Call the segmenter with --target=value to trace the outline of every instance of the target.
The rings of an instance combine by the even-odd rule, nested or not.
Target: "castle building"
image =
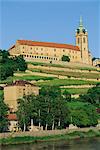
[[[10,85],[6,85],[4,88],[4,101],[9,107],[12,112],[15,112],[17,109],[17,101],[18,99],[23,97],[24,95],[28,95],[32,94],[37,95],[39,94],[39,87],[36,86],[26,81],[20,80],[18,81],[16,81]]]
[[[14,57],[15,56],[22,55],[26,61],[28,61],[49,62],[62,61],[62,59],[63,55],[68,56],[69,56],[70,60],[70,62],[81,63],[89,64],[92,65],[92,59],[90,51],[89,53],[88,42],[88,33],[86,29],[84,27],[82,22],[82,18],[80,18],[80,21],[78,29],[76,31],[76,45],[62,44],[58,43],[42,42],[33,41],[25,40],[17,40],[15,45],[12,46],[9,50],[10,55]]]

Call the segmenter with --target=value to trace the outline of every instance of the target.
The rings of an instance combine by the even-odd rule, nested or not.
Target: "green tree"
[[[9,55],[8,51],[3,50],[5,51],[0,50],[0,80],[4,80],[8,78],[6,77],[13,76],[13,73],[18,70],[21,71],[25,71],[27,69],[27,65],[23,57],[21,56],[16,57],[14,58],[10,58]]]
[[[97,87],[94,87],[88,90],[87,94],[84,95],[80,95],[79,100],[84,102],[88,102],[96,106],[96,107],[100,107],[100,87],[99,86],[95,86]]]
[[[65,91],[61,94],[63,94],[63,98],[68,102],[71,101],[71,95],[67,90],[63,90]]]
[[[66,102],[61,95],[61,89],[58,87],[43,87],[40,91],[40,95],[42,95],[40,103],[42,102],[41,113],[41,122],[45,124],[41,124],[44,126],[46,126],[46,130],[47,129],[49,125],[49,128],[55,129],[53,128],[56,127],[63,128],[65,123],[66,123],[67,112]]]
[[[70,62],[70,60],[69,56],[63,55],[62,57],[62,61],[65,61]]]
[[[27,68],[27,64],[24,59],[23,56],[19,55],[21,56],[15,57],[14,61],[15,60],[17,68],[19,71],[25,71]]]
[[[35,95],[25,95],[27,96],[22,97],[24,98],[18,99],[18,105],[17,116],[19,124],[22,129],[22,130],[26,131],[28,126],[33,122],[33,124],[35,123],[38,115],[38,103]]]
[[[9,122],[7,118],[8,110],[8,106],[4,103],[3,96],[4,95],[1,96],[0,94],[0,132],[6,132],[8,128]]]
[[[68,102],[68,105],[67,103],[69,110],[69,121],[70,125],[71,123],[80,127],[84,127],[93,126],[97,125],[98,121],[97,122],[98,118],[98,115],[96,111],[96,108],[92,105],[88,103],[80,102]]]

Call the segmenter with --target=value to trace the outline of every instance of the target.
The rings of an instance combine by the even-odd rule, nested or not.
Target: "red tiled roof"
[[[17,120],[17,118],[16,114],[8,114],[7,118],[9,119],[7,120]]]
[[[36,86],[31,83],[27,81],[23,80],[16,80],[14,83],[6,85],[5,87],[8,86],[25,86],[26,84],[29,85],[29,84],[33,86]]]
[[[9,50],[15,47],[15,45],[14,45],[10,48],[9,49]]]
[[[47,47],[60,48],[72,49],[73,50],[80,51],[79,47],[77,46],[66,44],[55,43],[47,42],[40,42],[36,41],[22,40],[18,40],[17,42],[22,45],[36,46],[42,46]]]

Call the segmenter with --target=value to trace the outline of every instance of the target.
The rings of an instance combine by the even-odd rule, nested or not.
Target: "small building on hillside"
[[[9,85],[6,85],[4,88],[4,102],[8,105],[10,109],[14,112],[17,110],[17,101],[18,99],[23,97],[24,95],[28,95],[32,94],[37,95],[39,94],[39,87],[36,86],[26,81],[20,80],[19,81],[15,81],[15,82]]]
[[[18,122],[16,114],[8,114],[7,119],[8,117],[9,123],[8,131],[13,132],[19,131],[20,129],[18,126]]]

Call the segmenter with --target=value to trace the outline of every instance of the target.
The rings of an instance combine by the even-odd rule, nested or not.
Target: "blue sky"
[[[100,57],[100,42],[99,44],[100,38],[100,4],[99,0],[69,0],[71,1],[65,0],[48,0],[46,1],[40,0],[34,1],[36,0],[0,0],[0,32],[0,48],[3,49],[7,49],[13,44],[14,44],[17,39],[22,39],[40,41],[44,41],[62,43],[72,44],[75,45],[75,31],[77,28],[79,24],[79,19],[82,15],[84,27],[88,30],[89,44],[89,48],[91,51],[93,56],[98,57]]]

